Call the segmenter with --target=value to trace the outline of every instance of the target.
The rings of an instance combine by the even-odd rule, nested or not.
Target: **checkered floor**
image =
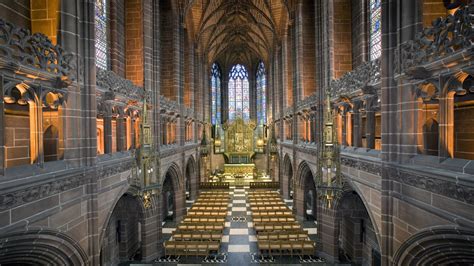
[[[251,216],[250,207],[248,200],[248,187],[239,188],[231,187],[231,200],[228,206],[228,215],[226,218],[224,234],[222,239],[220,252],[227,254],[227,263],[224,265],[238,265],[240,266],[254,264],[258,263],[252,263],[252,253],[257,253],[257,240]],[[317,227],[314,221],[305,221],[303,224],[304,229],[308,231],[309,235],[312,240],[316,240]],[[282,264],[286,265],[293,264],[300,264],[298,257],[292,258],[285,256],[275,258],[275,264]],[[163,224],[163,236],[165,240],[169,239],[177,224],[173,222],[167,222]],[[188,258],[181,258],[179,264],[202,264],[202,258],[190,257]],[[292,209],[293,200],[285,200],[285,203]],[[194,201],[186,201],[186,206],[188,210],[192,205]]]

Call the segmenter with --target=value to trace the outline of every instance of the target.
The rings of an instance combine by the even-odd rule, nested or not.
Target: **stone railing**
[[[318,94],[314,93],[309,96],[305,98],[297,103],[297,110],[300,111],[304,109],[310,109],[310,107],[316,105],[317,103],[317,95]]]
[[[137,86],[131,81],[127,79],[121,77],[111,71],[104,70],[96,67],[96,82],[97,86],[104,90],[119,94],[127,98],[132,99],[138,101],[143,101],[145,94],[145,90],[141,87]]]
[[[409,71],[409,69],[424,65],[428,63],[455,52],[461,50],[468,48],[473,48],[474,38],[474,5],[470,4],[460,8],[453,15],[449,15],[445,18],[438,18],[432,22],[432,27],[425,28],[415,36],[415,39],[401,44],[395,52],[396,70],[397,73],[403,73]]]
[[[364,90],[374,90],[373,85],[377,84],[380,80],[380,59],[370,61],[366,62],[352,71],[346,73],[340,78],[336,80],[332,80],[330,85],[331,91],[331,98],[336,98],[340,96],[347,96],[355,93],[360,90],[367,92]]]
[[[177,102],[167,99],[165,96],[161,95],[160,96],[160,109],[168,113],[179,114],[179,105]]]
[[[283,116],[285,117],[289,117],[293,115],[293,107],[291,106],[288,107],[283,110]]]
[[[45,71],[51,74],[62,77],[67,76],[69,80],[76,80],[75,72],[76,68],[76,63],[74,55],[63,50],[62,46],[53,44],[47,36],[41,33],[32,33],[27,29],[19,27],[0,18],[0,58],[8,60],[11,68],[18,64]]]
[[[191,108],[186,107],[184,108],[184,112],[183,116],[187,118],[194,118],[194,114],[195,114],[194,110]]]

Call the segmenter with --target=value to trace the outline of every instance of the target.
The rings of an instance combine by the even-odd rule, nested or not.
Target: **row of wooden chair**
[[[224,206],[224,207],[228,206],[229,203],[227,201],[217,202],[212,201],[208,200],[210,201],[196,201],[193,205],[193,207],[198,206]]]
[[[287,230],[289,231],[284,231],[264,232],[260,232],[257,236],[258,241],[274,240],[276,241],[280,240],[281,241],[285,240],[287,241],[308,240],[308,235],[306,231],[302,230]]]
[[[229,189],[230,183],[228,182],[200,182],[199,184],[199,188],[202,189]]]
[[[220,242],[218,241],[175,241],[171,240],[164,243],[165,251],[165,256],[173,255],[176,256],[187,256],[191,255],[198,256],[206,256],[212,252],[219,252]]]
[[[227,211],[228,207],[226,205],[225,207],[221,206],[194,206],[190,208],[190,211],[218,211],[220,212]]]
[[[291,222],[295,222],[296,220],[293,215],[289,215],[291,216],[281,217],[254,217],[253,220],[254,223],[274,223]]]
[[[252,206],[251,209],[252,212],[269,211],[280,211],[289,210],[287,206]]]
[[[204,231],[184,230],[178,230],[176,233],[175,231],[172,237],[172,240],[177,241],[210,241],[208,240],[215,241],[221,241],[223,232],[222,231]]]
[[[261,254],[278,255],[291,255],[289,256],[298,255],[314,255],[315,251],[315,244],[312,240],[294,241],[278,241],[270,240],[266,241],[262,240],[258,242],[258,249]]]
[[[188,213],[188,215],[195,216],[214,216],[223,217],[227,216],[227,211],[195,211],[189,210]]]
[[[277,217],[275,216],[279,217],[280,216],[285,217],[289,215],[292,215],[292,211],[288,210],[284,211],[279,210],[281,211],[264,211],[252,212],[253,217]]]
[[[249,201],[250,203],[255,202],[263,202],[274,201],[281,202],[281,198],[279,197],[272,196],[268,195],[270,196],[253,197],[249,197]]]
[[[250,189],[277,189],[280,187],[280,183],[278,182],[251,182],[250,185]]]
[[[202,191],[201,190],[200,195],[228,195],[229,193],[229,191],[227,190],[214,190],[210,191]]]
[[[301,230],[301,226],[296,222],[280,222],[274,223],[276,222],[272,222],[268,223],[254,223],[254,228],[257,233],[265,231],[270,232],[274,231],[293,230]]]
[[[315,243],[309,239],[307,232],[303,230],[299,223],[296,220],[292,212],[282,200],[278,193],[274,191],[251,191],[249,194],[249,200],[253,218],[254,225],[257,235],[257,239],[258,249],[261,254],[278,255],[314,255],[315,251]]]
[[[187,215],[183,220],[183,222],[188,223],[224,223],[225,221],[225,217],[216,217],[210,216],[206,217],[202,216],[193,216]]]
[[[171,239],[164,242],[165,251],[165,255],[187,256],[189,255],[202,256],[206,256],[213,252],[218,252],[219,250],[225,223],[230,196],[229,191],[210,191],[206,192],[202,192],[187,214],[174,232]]]
[[[277,200],[279,201],[275,201],[263,202],[264,201],[258,202],[252,202],[252,206],[258,207],[259,206],[282,206],[286,207],[288,206],[284,203],[280,201],[282,200]]]

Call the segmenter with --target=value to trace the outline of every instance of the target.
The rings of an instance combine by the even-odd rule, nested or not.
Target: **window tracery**
[[[370,0],[370,8],[369,12],[370,16],[369,20],[370,24],[370,60],[374,60],[380,58],[382,49],[381,44],[381,0]]]
[[[212,66],[211,71],[211,86],[212,100],[211,109],[212,107],[211,114],[212,112],[211,119],[211,123],[214,125],[221,123],[221,72],[219,67],[215,62]]]
[[[257,92],[257,123],[260,124],[266,124],[266,82],[265,67],[263,62],[261,61],[258,66],[257,71],[257,76],[256,74],[257,82],[256,90]]]
[[[107,0],[96,0],[95,11],[95,35],[96,39],[95,43],[96,53],[96,66],[102,69],[107,70],[109,65],[108,50],[109,50],[108,41],[108,5]]]
[[[238,64],[234,65],[229,73],[229,83],[228,87],[229,99],[229,120],[233,120],[239,117],[245,120],[250,120],[249,88],[248,73],[243,65]]]

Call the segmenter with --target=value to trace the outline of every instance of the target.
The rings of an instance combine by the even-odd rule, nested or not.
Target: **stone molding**
[[[74,55],[63,50],[62,46],[53,44],[47,36],[41,33],[32,33],[27,29],[19,27],[0,18],[0,56],[7,59],[12,66],[18,64],[41,70],[53,75],[60,79],[65,76],[72,81],[76,79],[76,61]]]
[[[146,95],[144,88],[137,86],[131,81],[127,79],[123,78],[116,74],[112,71],[104,70],[96,67],[96,82],[97,86],[109,92],[116,93],[128,98],[138,101],[142,101]]]
[[[0,211],[9,209],[60,193],[86,184],[90,182],[94,176],[99,179],[117,174],[136,167],[136,162],[134,159],[130,159],[118,164],[114,163],[109,164],[105,164],[97,170],[97,175],[94,175],[92,169],[71,174],[71,172],[65,172],[64,177],[58,178],[48,178],[48,182],[37,184],[39,183],[32,182],[25,188],[18,189],[14,191],[8,192],[0,195]]]
[[[474,5],[470,4],[460,8],[453,15],[449,15],[445,18],[438,18],[432,22],[432,27],[427,27],[416,34],[415,38],[399,45],[395,52],[395,59],[396,73],[417,72],[416,69],[421,67],[444,56],[449,55],[457,51],[473,47],[474,41],[474,33],[473,29],[474,15]]]
[[[343,96],[347,96],[352,95],[362,90],[362,94],[376,94],[376,86],[380,81],[381,76],[380,59],[365,62],[358,67],[352,71],[345,73],[343,76],[336,80],[332,80],[330,84],[330,93],[332,99],[337,98]]]
[[[438,178],[432,176],[424,175],[407,171],[400,169],[393,168],[389,168],[389,174],[391,179],[398,182],[405,184],[410,185],[417,188],[428,191],[461,201],[469,204],[474,205],[474,188],[465,186],[465,184],[461,184],[458,180],[449,180]]]
[[[341,165],[342,165],[356,169],[376,175],[380,176],[382,175],[381,170],[381,164],[379,163],[371,163],[356,159],[355,159],[341,155]]]

